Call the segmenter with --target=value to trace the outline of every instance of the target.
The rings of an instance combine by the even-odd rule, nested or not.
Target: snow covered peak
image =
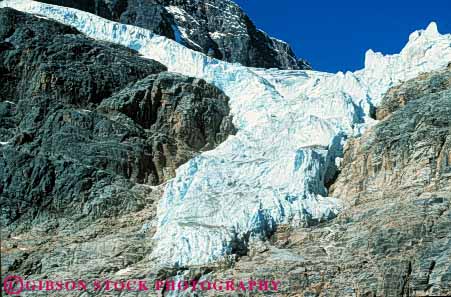
[[[438,28],[437,23],[433,21],[433,22],[430,23],[425,31],[425,35],[426,34],[433,37],[439,36],[440,34],[438,30]]]
[[[120,44],[138,50],[144,57],[154,59],[166,65],[170,71],[202,78],[223,90],[230,98],[230,106],[238,132],[214,150],[202,154],[180,167],[175,178],[167,184],[158,212],[157,245],[151,257],[169,266],[199,265],[223,260],[235,251],[235,247],[246,245],[250,237],[264,237],[271,233],[278,224],[306,224],[332,218],[343,208],[341,201],[328,196],[324,183],[333,172],[336,158],[340,157],[344,140],[348,136],[360,132],[373,122],[369,115],[371,108],[378,103],[388,88],[422,73],[446,67],[451,59],[451,35],[439,35],[432,24],[427,30],[415,33],[400,54],[386,56],[368,50],[364,70],[334,74],[311,71],[290,71],[257,69],[226,63],[188,49],[173,41],[141,28],[115,23],[85,12],[24,0],[19,1],[5,0],[0,5],[42,15],[73,26],[90,37]]]
[[[450,35],[441,35],[438,31],[436,22],[431,22],[425,30],[418,30],[410,34],[408,42],[402,50],[400,54],[404,61],[416,59],[423,59],[431,49],[435,48],[440,51],[449,46]],[[365,68],[382,68],[387,61],[396,59],[399,55],[385,56],[379,52],[374,52],[371,48],[366,52],[365,59]]]
[[[408,42],[401,52],[401,55],[418,55],[416,56],[425,55],[440,55],[438,51],[430,52],[431,48],[433,50],[438,49],[440,51],[449,46],[450,34],[441,35],[438,30],[437,24],[435,22],[431,22],[425,30],[419,30],[414,32],[410,34]]]
[[[438,31],[436,22],[431,22],[425,30],[418,30],[410,34],[408,43],[405,46],[401,52],[400,55],[403,56],[405,61],[415,59],[421,59],[430,49],[434,47],[442,51],[443,47],[439,44],[443,43],[444,47],[449,46],[448,41],[449,43],[450,35],[441,35]],[[398,55],[386,56],[379,52],[374,52],[371,48],[366,52],[365,59],[365,69],[372,68],[381,68],[381,62],[383,66],[388,60],[392,60],[398,56]]]
[[[371,49],[369,49],[365,54],[365,69],[373,68],[377,68],[380,64],[380,62],[384,60],[384,58],[385,58],[383,54],[379,52],[375,52]]]
[[[409,39],[409,43],[417,41],[419,38],[428,39],[432,39],[436,38],[440,36],[436,22],[431,22],[425,30],[418,30],[410,34]]]
[[[396,85],[403,81],[414,78],[420,73],[427,72],[446,66],[451,59],[450,49],[451,39],[451,34],[442,35],[438,32],[436,23],[432,22],[425,30],[419,30],[411,33],[408,42],[399,54],[389,55],[384,56],[382,53],[377,53],[372,50],[367,50],[365,58],[365,68],[355,73],[362,77],[369,85],[369,95],[372,99],[372,103],[377,106],[388,88]]]

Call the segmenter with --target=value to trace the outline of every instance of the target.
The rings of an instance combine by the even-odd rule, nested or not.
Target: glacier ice
[[[200,265],[223,260],[253,237],[263,237],[271,233],[278,224],[303,224],[330,218],[337,214],[343,206],[340,200],[328,197],[324,183],[329,171],[338,160],[346,136],[357,135],[376,122],[370,118],[373,106],[380,104],[383,93],[394,86],[421,73],[445,67],[451,60],[451,35],[440,35],[434,22],[427,29],[412,33],[407,44],[400,54],[386,56],[369,50],[365,58],[365,68],[359,71],[333,74],[314,71],[287,71],[249,68],[216,60],[188,49],[175,42],[137,27],[115,23],[85,12],[26,0],[4,0],[0,5],[47,17],[75,27],[90,37],[123,45],[137,50],[142,56],[160,61],[171,71],[204,79],[220,88],[231,98],[230,107],[238,133],[230,137],[216,149],[202,154],[178,168],[176,177],[167,184],[158,211],[157,245],[151,257],[168,266]]]

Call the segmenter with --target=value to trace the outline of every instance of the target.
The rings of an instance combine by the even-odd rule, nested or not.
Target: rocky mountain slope
[[[148,29],[155,33],[177,41],[189,48],[228,62],[240,63],[245,66],[268,68],[293,69],[310,69],[310,65],[305,60],[297,59],[289,44],[270,36],[257,28],[250,19],[237,4],[230,0],[187,0],[183,1],[175,0],[116,0],[112,1],[102,0],[86,0],[82,1],[68,0],[42,0],[41,2],[71,7],[93,13],[107,19]]]
[[[141,211],[148,205],[152,206],[152,193],[155,189],[149,186],[160,184],[173,176],[176,168],[202,151],[214,148],[234,131],[229,114],[228,99],[220,90],[202,80],[166,72],[166,67],[155,61],[142,59],[135,51],[119,46],[89,39],[73,28],[5,8],[0,10],[0,179],[2,242],[2,273],[16,270],[26,274],[46,271],[42,244],[65,235],[92,225],[93,221]],[[16,245],[14,238],[20,238],[29,232],[39,235]]]

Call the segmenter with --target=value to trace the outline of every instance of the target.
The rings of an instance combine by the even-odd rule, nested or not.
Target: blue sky
[[[316,70],[333,72],[359,69],[363,67],[365,51],[370,48],[388,54],[399,52],[407,41],[410,33],[418,29],[424,29],[432,21],[436,21],[441,33],[451,33],[451,0],[379,0],[375,1],[367,0],[312,0],[308,1],[296,0],[235,0],[246,12],[258,27],[273,36],[289,42],[298,56],[308,59]]]

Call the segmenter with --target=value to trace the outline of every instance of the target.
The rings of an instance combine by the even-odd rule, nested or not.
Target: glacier
[[[343,202],[328,195],[325,183],[339,162],[346,138],[359,135],[377,122],[370,117],[388,89],[420,74],[446,67],[451,60],[451,34],[441,35],[435,23],[410,35],[408,42],[399,54],[385,56],[370,50],[366,53],[364,69],[354,72],[325,73],[316,71],[289,71],[250,68],[213,59],[198,52],[192,51],[173,41],[138,27],[116,23],[82,11],[26,0],[3,0],[0,7],[10,7],[70,25],[92,38],[124,45],[137,51],[144,57],[156,60],[167,66],[170,71],[201,78],[223,90],[230,98],[231,113],[238,132],[212,151],[203,153],[180,167],[174,179],[168,182],[159,206],[157,231],[154,238],[157,244],[150,258],[164,266],[178,267],[226,261],[253,239],[266,238],[280,224],[306,225],[333,218],[346,206]]]

